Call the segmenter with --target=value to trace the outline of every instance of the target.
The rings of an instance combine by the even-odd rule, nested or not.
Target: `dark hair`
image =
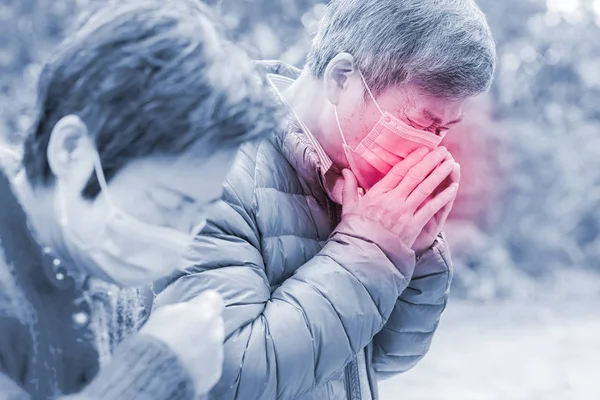
[[[415,83],[431,95],[450,99],[470,97],[489,89],[495,68],[495,47],[490,29],[483,14],[473,0],[332,0],[327,8],[307,58],[307,64],[314,78],[322,78],[326,68],[333,57],[342,52],[348,52],[355,57],[357,67],[361,69],[371,89],[377,93],[401,83]]]
[[[129,162],[152,155],[207,155],[226,148],[234,149],[244,142],[261,138],[276,127],[278,117],[277,108],[265,83],[256,76],[251,61],[236,47],[224,37],[207,7],[194,0],[122,0],[103,5],[87,16],[73,34],[61,44],[44,67],[40,77],[35,121],[25,143],[23,164],[31,184],[47,184],[54,179],[47,160],[47,148],[53,127],[64,116],[76,114],[85,122],[97,146],[106,177],[110,179]],[[99,192],[98,181],[92,176],[82,195],[93,199]]]

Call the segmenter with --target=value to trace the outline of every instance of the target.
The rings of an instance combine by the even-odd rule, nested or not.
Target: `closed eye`
[[[442,128],[436,128],[434,133],[438,136],[443,136],[448,132],[449,128],[445,127],[440,127]]]
[[[179,196],[163,191],[157,192],[152,192],[146,193],[151,202],[163,213],[171,213],[179,211],[183,208],[184,200]]]
[[[221,197],[217,197],[210,200],[198,207],[196,211],[198,215],[201,215],[206,214],[207,210],[217,203],[222,199]]]
[[[217,197],[215,198],[214,198],[207,203],[207,206],[210,206],[215,204],[219,202],[222,198],[223,197]]]
[[[405,116],[406,119],[413,128],[421,130],[427,130],[427,128],[426,127],[419,124]]]
[[[407,117],[406,118],[408,122],[409,122],[411,126],[417,129],[429,132],[434,134],[437,136],[442,136],[447,132],[449,128],[445,127],[436,127],[435,124],[430,125],[429,127],[425,127],[411,120]]]

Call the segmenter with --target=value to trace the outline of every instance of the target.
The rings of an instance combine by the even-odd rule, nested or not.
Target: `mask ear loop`
[[[357,69],[357,71],[362,80],[365,87],[371,98],[379,111],[382,115],[386,115],[384,113],[378,104],[369,87],[367,84],[365,79],[360,69]],[[347,145],[347,143],[342,129],[337,111],[337,108],[334,104],[334,111],[338,128],[344,144]]]
[[[339,118],[337,111],[337,108],[334,104],[334,112],[335,116],[339,131],[343,141],[344,145],[348,146],[344,135],[342,130]]]
[[[105,195],[109,207],[114,208],[114,204],[108,193],[106,180],[102,169],[98,152],[95,150],[93,158],[95,173],[102,191]],[[58,189],[60,198],[59,205],[60,211],[59,224],[65,229],[69,229],[70,231],[67,209],[64,192],[59,183]],[[76,237],[76,235],[71,232],[71,241],[76,242],[77,246],[83,251],[88,251],[96,247],[102,236],[102,231],[99,231],[95,240],[90,243],[86,243]]]
[[[370,89],[360,69],[357,69],[358,72],[364,84],[366,89],[377,108],[382,115],[382,116],[385,115],[385,114],[380,107],[375,99],[375,98]]]
[[[107,203],[110,209],[114,210],[115,208],[113,201],[108,192],[107,184],[102,168],[98,151],[96,150],[94,153],[93,158],[95,173],[99,183],[102,193],[104,193]],[[102,237],[105,226],[103,226],[94,240],[90,243],[85,243],[78,238],[73,234],[71,240],[77,241],[78,246],[80,247],[82,251],[88,251],[93,249],[97,246],[100,241]],[[64,223],[67,224],[66,213],[62,215],[65,215]],[[61,206],[65,207],[64,201]],[[66,208],[64,211],[66,212]]]
[[[114,204],[108,190],[108,187],[103,170],[99,154],[100,153],[96,150],[93,157],[95,173],[99,183],[100,188],[106,199],[106,201],[111,208],[115,208]]]
[[[59,198],[58,205],[60,212],[59,220],[59,224],[64,228],[68,228],[69,223],[67,213],[67,208],[66,204],[64,191],[61,184],[57,181],[57,189]]]

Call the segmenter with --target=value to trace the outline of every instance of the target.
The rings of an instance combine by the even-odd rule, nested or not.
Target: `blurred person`
[[[259,139],[277,126],[276,106],[266,85],[255,79],[253,63],[225,39],[207,9],[192,0],[143,0],[103,4],[56,50],[41,72],[35,121],[25,143],[21,169],[16,168],[10,151],[0,152],[15,174],[0,172],[0,399],[193,399],[208,392],[221,375],[224,333],[221,296],[212,290],[191,301],[162,309],[149,317],[139,333],[123,334],[138,328],[143,317],[137,290],[131,289],[132,302],[122,302],[109,290],[140,287],[177,269],[183,253],[205,221],[202,210],[221,196],[224,179],[241,143]],[[105,353],[117,345],[111,358]]]
[[[214,399],[377,399],[377,380],[411,369],[426,354],[446,303],[452,274],[450,255],[441,231],[456,194],[461,171],[446,149],[438,146],[450,128],[460,121],[463,101],[489,89],[495,65],[495,48],[485,17],[472,0],[334,0],[329,4],[311,48],[303,72],[277,62],[259,63],[290,112],[284,128],[258,143],[243,147],[226,182],[223,200],[210,209],[207,224],[188,255],[188,269],[165,282],[155,301],[156,308],[191,299],[206,289],[216,289],[225,297],[225,358],[222,378],[211,392]]]

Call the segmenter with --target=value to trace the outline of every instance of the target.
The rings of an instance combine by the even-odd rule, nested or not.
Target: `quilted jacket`
[[[287,127],[260,142],[246,145],[240,152],[225,185],[223,200],[210,211],[208,224],[198,237],[187,259],[187,272],[173,278],[155,300],[155,307],[191,299],[206,289],[216,289],[224,296],[226,307],[224,316],[226,328],[225,359],[222,378],[211,393],[211,399],[229,399],[368,400],[377,398],[377,380],[408,370],[425,355],[446,304],[451,275],[451,260],[442,235],[417,261],[414,253],[390,232],[374,221],[353,213],[340,219],[341,207],[329,199],[321,184],[318,158],[305,133],[291,122]],[[285,74],[293,78],[297,70],[272,62],[260,65],[269,72]]]

